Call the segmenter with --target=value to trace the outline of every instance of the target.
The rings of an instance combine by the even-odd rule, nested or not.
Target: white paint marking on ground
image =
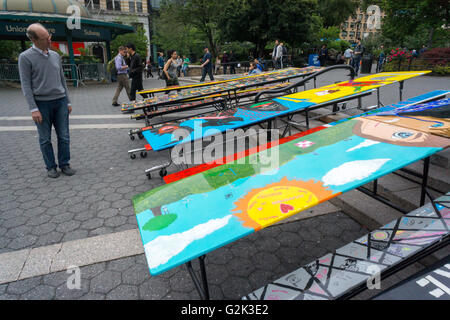
[[[121,114],[117,115],[113,114],[110,115],[108,114],[104,115],[70,115],[70,119],[130,119],[130,115],[125,115]],[[31,116],[32,115],[28,116],[16,116],[4,117],[0,117],[0,121],[15,121],[28,120],[32,121]]]
[[[134,123],[127,123],[125,124],[79,124],[69,125],[69,129],[71,130],[86,129],[109,129],[132,128],[138,128],[140,124]],[[37,131],[36,126],[0,126],[0,132],[17,131]]]

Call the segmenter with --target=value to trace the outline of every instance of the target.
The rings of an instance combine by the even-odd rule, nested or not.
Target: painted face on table
[[[415,130],[394,125],[387,123],[371,120],[369,116],[364,118],[357,118],[358,124],[353,128],[353,132],[358,136],[376,141],[402,146],[423,147],[434,147],[443,148],[449,145],[450,141],[447,139],[436,136],[429,133],[417,131]]]

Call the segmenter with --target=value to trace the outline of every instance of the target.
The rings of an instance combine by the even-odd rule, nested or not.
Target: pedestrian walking
[[[353,54],[353,50],[351,48],[347,48],[344,53],[345,64],[347,65],[351,65],[350,64]]]
[[[130,91],[130,85],[128,75],[128,66],[125,61],[124,57],[126,56],[126,47],[122,46],[118,48],[119,53],[115,58],[115,67],[117,71],[117,79],[118,85],[113,98],[112,103],[113,106],[120,106],[117,101],[121,92],[124,87],[130,101],[131,100]]]
[[[146,77],[147,79],[151,77],[152,78],[154,77],[152,73],[152,63],[150,57],[148,61],[147,60],[146,69]]]
[[[205,47],[204,50],[205,53],[203,58],[202,60],[203,62],[201,66],[202,68],[202,76],[200,80],[200,82],[204,82],[205,80],[206,74],[208,74],[211,81],[215,80],[214,79],[212,72],[212,57],[210,52],[209,51],[208,47]]]
[[[62,67],[61,59],[58,53],[51,49],[51,35],[43,25],[36,23],[28,27],[26,33],[33,46],[19,55],[19,70],[22,89],[30,110],[32,118],[36,124],[39,137],[40,148],[47,171],[48,178],[59,178],[58,166],[64,175],[72,176],[76,171],[70,167],[70,150],[69,117],[72,109],[67,86]],[[56,129],[58,149],[58,165],[56,163],[51,138],[52,125]]]
[[[163,77],[165,78],[166,82],[166,87],[169,87],[179,85],[177,74],[178,67],[182,64],[178,62],[178,56],[176,51],[175,50],[171,50],[168,52],[169,58],[164,67],[163,72]],[[170,91],[167,91],[166,94],[169,94]]]
[[[130,55],[129,76],[132,80],[131,82],[130,97],[130,101],[136,101],[136,91],[140,91],[144,90],[142,81],[143,81],[142,77],[142,73],[144,68],[142,60],[138,53],[136,51],[136,47],[132,42],[126,45],[129,55]],[[147,94],[140,94],[144,99],[149,97]]]
[[[183,56],[183,61],[182,72],[185,78],[187,76],[187,72],[189,67],[190,59],[185,56]]]
[[[164,55],[161,51],[158,56],[157,63],[158,61],[158,79],[162,79],[162,71],[164,67],[165,63],[164,59]]]

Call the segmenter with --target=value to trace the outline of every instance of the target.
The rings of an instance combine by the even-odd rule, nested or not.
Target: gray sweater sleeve
[[[69,93],[67,85],[64,74],[63,69],[62,63],[62,59],[60,57],[60,68],[61,82],[64,88],[66,95],[66,99],[67,97],[68,104],[72,104],[71,103],[69,96]]]
[[[19,72],[21,83],[22,90],[27,102],[29,106],[30,111],[38,108],[38,107],[35,101],[32,89],[31,63],[24,55],[19,55]]]

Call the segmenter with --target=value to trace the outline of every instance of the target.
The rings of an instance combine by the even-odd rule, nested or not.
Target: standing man
[[[223,67],[223,74],[226,74],[227,73],[228,63],[228,56],[225,50],[224,53],[223,52],[221,63]]]
[[[115,65],[117,72],[117,76],[118,86],[114,95],[112,103],[113,106],[121,106],[117,102],[119,95],[124,87],[128,96],[129,100],[131,100],[130,93],[130,87],[129,80],[127,74],[128,66],[126,63],[124,58],[126,54],[126,49],[123,45],[118,50],[119,52],[115,59]]]
[[[206,80],[205,79],[207,72],[211,81],[214,81],[214,78],[212,72],[212,57],[207,46],[204,49],[205,54],[202,61],[203,61],[202,66],[201,64],[202,70],[202,76],[200,80],[200,82],[204,82]]]
[[[272,52],[272,56],[273,64],[274,69],[279,69],[278,65],[277,56],[278,48],[279,44],[279,40],[277,39],[276,38],[274,48]]]
[[[360,64],[362,56],[362,55],[364,52],[364,47],[361,43],[361,39],[357,39],[356,46],[354,53],[354,59],[353,57],[354,62],[354,66],[356,75],[358,75],[359,71]]]
[[[51,35],[43,25],[36,23],[29,26],[26,33],[28,38],[33,42],[33,47],[21,53],[19,57],[19,70],[22,90],[29,106],[32,118],[36,124],[39,136],[39,142],[45,165],[48,172],[48,177],[52,178],[56,178],[60,175],[57,170],[53,148],[51,141],[51,134],[52,126],[54,126],[57,136],[58,154],[58,163],[61,170],[65,175],[72,176],[76,172],[69,166],[70,155],[69,116],[72,110],[65,79],[59,54],[54,51],[50,50],[51,44]]]
[[[322,67],[325,67],[327,62],[328,56],[328,51],[327,46],[328,45],[324,44],[321,49],[319,55],[319,57],[320,63]]]
[[[230,50],[230,52],[228,56],[228,60],[230,68],[230,74],[236,74],[235,67],[236,66],[235,59],[234,55],[232,50]]]
[[[130,56],[130,67],[129,65],[130,70],[129,75],[132,80],[131,83],[130,97],[130,101],[136,101],[136,91],[143,91],[142,74],[144,68],[142,60],[138,53],[136,51],[136,47],[132,42],[126,45],[128,52]],[[140,94],[144,99],[149,97],[147,94]]]

